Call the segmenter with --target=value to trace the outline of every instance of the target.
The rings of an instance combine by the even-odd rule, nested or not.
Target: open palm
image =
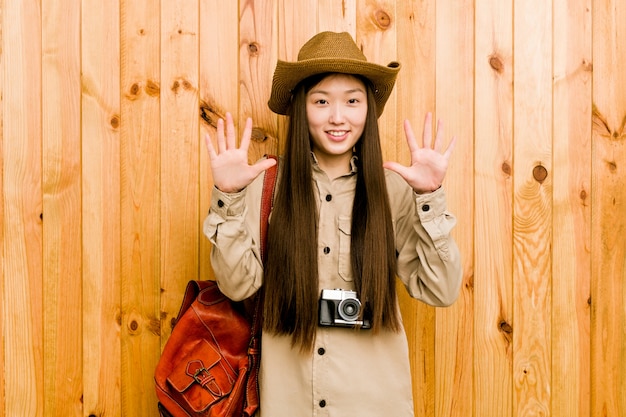
[[[450,143],[442,154],[442,149],[444,144],[443,131],[443,125],[441,121],[438,121],[434,144],[432,140],[432,114],[428,113],[425,118],[423,136],[423,142],[421,148],[418,144],[409,121],[405,119],[404,128],[408,146],[410,151],[411,161],[410,166],[405,166],[395,162],[385,162],[384,167],[400,174],[417,193],[422,193],[434,191],[440,187],[445,177],[452,152],[457,139],[453,137]]]
[[[252,120],[248,117],[240,144],[237,148],[233,119],[231,113],[226,113],[226,121],[219,119],[217,125],[217,151],[215,148],[208,133],[205,137],[206,144],[208,151],[214,184],[220,190],[227,193],[238,192],[250,184],[260,173],[274,165],[276,161],[270,158],[259,161],[251,166],[248,162],[248,151],[252,129]]]

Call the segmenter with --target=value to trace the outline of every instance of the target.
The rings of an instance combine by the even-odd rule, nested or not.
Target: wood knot
[[[503,73],[504,71],[504,63],[502,59],[496,54],[494,54],[489,57],[489,64],[493,70],[494,70],[498,73]]]
[[[251,56],[257,56],[259,53],[260,49],[260,45],[256,42],[252,42],[248,44],[248,51]]]
[[[216,105],[201,99],[199,108],[200,112],[200,117],[207,125],[217,128],[217,122],[220,118],[224,118],[223,112],[216,107]]]
[[[378,27],[384,30],[388,29],[391,25],[391,18],[389,14],[385,11],[380,9],[374,13],[374,18],[376,23]]]
[[[129,92],[130,96],[136,96],[139,94],[140,88],[138,83],[135,83],[131,85]]]
[[[465,284],[465,288],[471,291],[474,289],[474,276],[472,273],[468,278]]]
[[[624,115],[620,124],[618,127],[614,128],[611,127],[608,120],[602,113],[598,108],[594,102],[592,105],[592,118],[593,130],[599,135],[612,141],[615,140],[621,140],[626,138],[626,115]]]
[[[160,93],[160,86],[155,82],[151,80],[148,80],[144,89],[148,95],[152,96],[153,97],[158,97]]]
[[[175,93],[173,94],[178,94],[181,87],[185,90],[189,91],[194,89],[192,85],[189,81],[185,79],[180,79],[182,80],[174,80],[173,85],[172,83],[171,90]]]
[[[161,322],[155,318],[153,318],[148,321],[148,331],[157,336],[160,336],[161,332]]]
[[[501,334],[504,340],[507,344],[511,344],[513,339],[513,329],[511,325],[505,319],[501,318],[497,325],[498,330]]]
[[[541,184],[544,182],[548,175],[548,171],[545,167],[541,165],[538,165],[534,167],[533,172],[533,178],[538,182]]]
[[[507,322],[504,320],[502,320],[498,325],[499,330],[504,333],[508,335],[508,334],[512,334],[513,330],[511,325]]]
[[[505,161],[505,162],[502,163],[501,168],[502,171],[505,175],[510,176],[512,172],[512,171],[511,167],[509,163]]]
[[[110,124],[113,129],[118,129],[120,124],[120,116],[118,115],[113,115],[110,120]]]
[[[608,168],[611,173],[615,173],[617,170],[617,165],[615,161],[605,161]]]
[[[269,137],[263,129],[259,127],[253,127],[252,129],[251,136],[251,140],[261,143],[266,141]]]

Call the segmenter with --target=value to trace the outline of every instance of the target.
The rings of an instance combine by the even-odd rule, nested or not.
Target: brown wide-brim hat
[[[369,62],[348,32],[339,33],[326,31],[316,35],[303,45],[299,52],[297,62],[290,62],[278,60],[273,79],[271,93],[268,105],[271,110],[277,114],[286,115],[290,107],[293,93],[298,83],[311,76],[326,73],[341,73],[362,76],[369,80],[373,87],[378,117],[382,114],[385,105],[391,93],[401,65],[394,61],[385,66]]]

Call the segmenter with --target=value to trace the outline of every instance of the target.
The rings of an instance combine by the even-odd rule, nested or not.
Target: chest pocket
[[[349,282],[353,281],[353,275],[350,256],[351,234],[351,219],[348,217],[339,217],[338,221],[339,229],[339,244],[338,267],[338,273],[343,280]]]

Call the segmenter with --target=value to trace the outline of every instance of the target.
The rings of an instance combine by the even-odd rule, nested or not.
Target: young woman
[[[296,62],[277,61],[269,104],[273,112],[288,116],[289,124],[269,227],[266,264],[262,264],[259,249],[259,211],[263,173],[276,162],[267,158],[249,166],[247,152],[253,123],[248,119],[238,148],[231,115],[217,123],[217,150],[208,137],[207,144],[215,186],[204,232],[212,243],[211,260],[220,289],[234,301],[250,297],[263,287],[265,299],[260,383],[261,413],[264,417],[323,416],[414,416],[407,343],[396,296],[397,277],[412,297],[434,306],[449,306],[457,298],[462,278],[459,251],[450,234],[456,219],[446,211],[446,199],[442,184],[454,145],[454,138],[446,150],[440,123],[433,144],[431,114],[426,115],[422,147],[417,144],[409,122],[403,124],[412,159],[409,168],[394,162],[383,163],[377,121],[392,90],[400,65],[394,61],[385,67],[368,62],[348,33],[322,32],[303,45]]]

